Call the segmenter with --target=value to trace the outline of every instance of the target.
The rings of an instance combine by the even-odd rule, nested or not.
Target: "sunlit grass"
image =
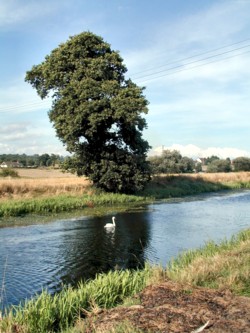
[[[86,178],[74,177],[68,178],[37,178],[33,179],[15,178],[0,178],[0,196],[1,200],[18,199],[22,198],[22,199],[26,198],[27,199],[37,197],[44,197],[48,196],[64,194],[79,195],[86,193],[92,192],[95,190],[91,188],[91,184]]]
[[[24,305],[12,308],[0,322],[0,326],[1,332],[12,332],[11,330],[16,326],[22,332],[32,333],[35,332],[56,332],[65,330],[77,322],[80,317],[84,317],[86,313],[93,310],[93,307],[98,308],[111,308],[122,302],[126,298],[139,292],[150,282],[154,273],[153,269],[146,265],[145,269],[132,271],[128,270],[110,272],[106,274],[99,274],[94,280],[79,284],[77,289],[68,288],[53,296],[44,291],[39,297],[26,301]]]
[[[172,280],[183,283],[214,288],[227,288],[237,294],[249,296],[250,298],[250,229],[248,229],[231,238],[232,239],[222,241],[219,245],[214,242],[209,242],[203,247],[201,249],[188,251],[174,259],[169,265],[166,272],[167,276]]]
[[[32,213],[56,213],[82,209],[87,208],[91,208],[108,205],[108,206],[117,205],[125,205],[129,203],[133,203],[146,202],[144,197],[130,195],[107,193],[100,193],[98,194],[93,194],[91,195],[87,194],[79,196],[64,195],[60,195],[51,197],[39,198],[20,200],[8,201],[4,201],[0,203],[0,217],[14,216],[18,216],[27,214]]]

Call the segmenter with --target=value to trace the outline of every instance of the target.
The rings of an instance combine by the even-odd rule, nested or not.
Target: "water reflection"
[[[116,228],[112,231],[104,228],[105,223],[110,222],[111,216],[96,217],[85,217],[68,220],[60,220],[50,224],[25,226],[17,228],[0,228],[0,282],[5,280],[5,289],[4,304],[18,304],[21,299],[28,298],[46,288],[50,293],[58,290],[64,285],[76,285],[80,280],[92,278],[98,273],[116,269],[135,268],[143,266],[146,258],[145,252],[150,242],[150,223],[146,209],[143,214],[129,213],[124,216],[121,212],[116,214],[117,222]],[[7,264],[5,271],[4,266],[5,260]]]
[[[74,218],[56,219],[53,223],[37,224],[19,227],[8,227],[0,229],[0,286],[4,286],[4,292],[1,296],[2,305],[17,304],[24,298],[28,298],[46,288],[51,292],[58,290],[65,284],[75,285],[82,279],[88,279],[93,277],[98,273],[116,269],[135,268],[143,266],[146,260],[152,263],[159,263],[165,266],[170,259],[184,250],[201,246],[206,241],[212,239],[216,241],[230,236],[240,230],[249,227],[250,215],[250,191],[223,195],[201,196],[186,200],[149,205],[143,209],[126,212],[114,212],[100,216],[83,216],[79,215]],[[112,230],[105,229],[104,225],[111,221],[111,215],[116,215],[116,228]]]
[[[104,228],[105,223],[109,222],[110,216],[104,217],[94,217],[87,220],[79,220],[70,225],[64,223],[64,231],[61,235],[62,239],[60,252],[64,262],[64,273],[61,278],[64,284],[75,284],[82,278],[86,279],[93,278],[98,273],[116,269],[131,268],[136,268],[145,264],[145,250],[148,246],[150,241],[150,225],[147,214],[142,214],[130,213],[125,216],[121,214],[116,214],[116,228],[112,229],[108,229]]]

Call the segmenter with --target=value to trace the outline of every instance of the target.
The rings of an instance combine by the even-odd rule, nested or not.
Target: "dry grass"
[[[25,178],[0,178],[0,197],[1,201],[11,199],[19,199],[39,197],[44,197],[54,195],[65,194],[69,193],[73,195],[80,195],[84,193],[88,193],[92,191],[90,188],[90,182],[86,178],[82,177],[76,177],[75,175],[63,173],[59,170],[43,169],[17,169],[19,176]]]
[[[70,173],[63,172],[58,169],[42,168],[29,169],[23,168],[17,168],[19,169],[14,169],[18,174],[21,178],[75,178],[76,176]]]
[[[191,177],[197,179],[201,179],[205,181],[219,183],[241,182],[250,182],[250,172],[232,172],[228,173],[207,173],[186,175],[187,177]]]
[[[208,255],[212,248],[211,246],[204,247],[205,251],[202,255],[199,255],[195,258],[187,265],[179,268],[172,270],[167,270],[167,275],[169,278],[184,284],[189,284],[213,288],[217,288],[222,289],[227,288],[237,294],[249,295],[250,291],[250,244],[250,239],[248,235],[248,238],[234,246],[232,248],[224,249],[223,245],[217,247],[218,251],[212,255]],[[183,259],[187,258],[192,254],[187,253],[183,255]]]
[[[21,199],[51,196],[56,195],[65,194],[80,195],[86,193],[93,193],[93,187],[91,190],[91,183],[85,177],[78,177],[69,173],[64,173],[59,170],[55,170],[46,168],[40,169],[16,169],[20,178],[0,178],[0,201],[12,199]],[[180,175],[176,175],[176,178],[181,177],[186,177],[190,179],[194,179],[201,180],[205,182],[226,184],[235,183],[250,183],[250,172],[238,172],[236,173],[212,173]],[[172,181],[171,178],[163,181],[168,184],[166,185],[170,186]],[[148,185],[152,188],[152,183]]]
[[[181,178],[185,177],[194,180],[201,180],[205,182],[216,183],[226,184],[231,183],[241,183],[239,182],[245,183],[250,182],[250,172],[236,172],[224,173],[220,172],[222,173],[211,173],[179,174],[161,174],[156,177],[159,181],[162,178],[165,182],[167,179],[170,183],[173,177],[177,178]]]

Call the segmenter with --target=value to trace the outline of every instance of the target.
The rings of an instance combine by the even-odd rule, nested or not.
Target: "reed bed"
[[[20,216],[31,213],[56,213],[82,209],[87,208],[91,208],[103,206],[107,205],[110,206],[121,205],[125,205],[129,203],[143,203],[148,202],[146,198],[138,196],[130,195],[107,193],[101,193],[97,194],[87,194],[75,196],[67,195],[61,195],[49,197],[39,198],[20,200],[21,199],[12,201],[11,200],[0,202],[0,217],[16,216]]]
[[[95,308],[111,308],[122,302],[126,298],[142,290],[146,285],[150,283],[154,271],[147,264],[145,269],[133,271],[127,270],[110,272],[106,274],[99,274],[94,280],[84,283],[80,283],[77,289],[69,288],[65,289],[61,292],[53,296],[44,291],[34,299],[27,301],[22,305],[13,308],[8,311],[0,322],[0,332],[13,332],[15,328],[17,332],[34,333],[61,332],[77,322],[80,317],[84,317],[87,313]]]

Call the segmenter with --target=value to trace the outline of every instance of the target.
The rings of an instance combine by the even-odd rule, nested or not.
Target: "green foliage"
[[[208,164],[207,168],[207,172],[228,172],[232,171],[231,164],[230,160],[228,159],[223,160],[221,159],[215,159],[209,164]]]
[[[250,158],[244,157],[239,157],[233,160],[234,170],[237,171],[250,171]]]
[[[11,327],[24,327],[27,333],[35,333],[59,332],[69,327],[76,322],[80,315],[83,316],[86,311],[90,311],[93,305],[103,308],[109,308],[121,303],[124,299],[137,293],[145,287],[149,280],[153,272],[151,268],[147,265],[144,270],[129,271],[131,270],[116,271],[98,275],[94,280],[80,283],[77,289],[68,288],[53,296],[44,291],[40,296],[10,310],[2,321],[0,319],[0,332],[6,332],[5,328],[8,324]]]
[[[179,151],[175,150],[171,151],[172,150],[164,150],[161,156],[158,156],[149,158],[149,161],[151,166],[152,172],[155,174],[168,173],[191,173],[195,170],[195,165],[194,161],[190,158],[186,157],[182,157],[182,156]]]
[[[146,154],[150,147],[142,137],[142,132],[146,127],[146,120],[141,117],[141,113],[147,113],[147,101],[143,94],[143,88],[139,87],[130,80],[126,80],[124,76],[127,70],[118,52],[113,51],[108,43],[104,42],[102,38],[89,32],[85,32],[72,37],[68,41],[52,51],[40,65],[34,66],[26,75],[26,80],[34,87],[41,98],[47,97],[49,93],[53,92],[53,106],[49,113],[49,117],[56,131],[57,135],[69,152],[74,154],[71,161],[65,164],[64,168],[76,171],[79,176],[84,174],[90,178],[96,186],[108,191],[124,193],[132,193],[143,188],[150,178],[150,170],[146,158]]]
[[[0,171],[0,177],[19,177],[18,172],[10,168],[2,168]]]
[[[205,158],[205,165],[207,165],[213,162],[214,161],[219,160],[221,159],[217,156],[213,155],[212,156]]]

